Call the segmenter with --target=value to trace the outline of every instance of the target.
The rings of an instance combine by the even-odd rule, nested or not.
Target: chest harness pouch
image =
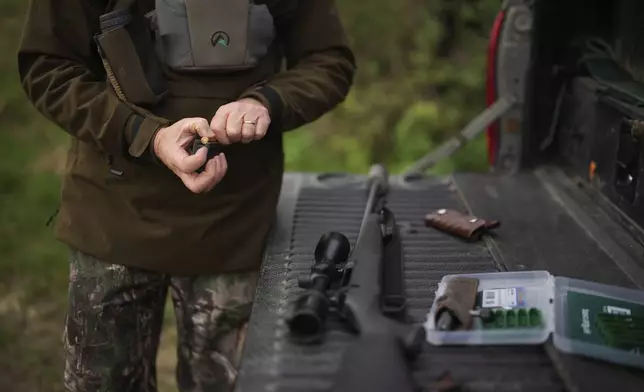
[[[109,80],[120,99],[136,105],[150,105],[158,103],[168,93],[164,68],[179,73],[229,73],[254,68],[267,53],[276,36],[273,17],[266,4],[257,4],[252,0],[155,0],[154,10],[142,16],[134,0],[117,0],[113,8],[100,17],[101,32],[94,37]]]
[[[248,69],[256,66],[261,58],[265,56],[275,37],[275,31],[273,19],[267,6],[263,4],[255,4],[246,0],[156,0],[155,7],[160,43],[158,50],[168,68],[178,72],[229,72]]]

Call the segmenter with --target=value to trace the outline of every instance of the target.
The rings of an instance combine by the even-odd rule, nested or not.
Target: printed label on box
[[[482,307],[504,307],[511,308],[520,307],[525,305],[524,290],[520,287],[518,288],[492,289],[483,290],[482,295]]]

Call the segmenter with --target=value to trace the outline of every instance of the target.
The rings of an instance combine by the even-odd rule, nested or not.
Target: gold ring
[[[248,120],[244,120],[244,124],[256,125],[256,122]]]
[[[197,132],[197,128],[198,128],[196,123],[192,123],[191,127],[192,131]]]

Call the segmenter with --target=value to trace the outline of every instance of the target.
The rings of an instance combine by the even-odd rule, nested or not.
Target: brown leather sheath
[[[448,233],[470,240],[479,240],[483,234],[500,226],[500,221],[482,219],[474,216],[461,213],[457,211],[446,209],[440,209],[425,216],[425,222],[426,226],[435,228]]]

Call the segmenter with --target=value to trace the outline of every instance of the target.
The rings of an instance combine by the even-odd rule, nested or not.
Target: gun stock
[[[340,368],[333,391],[338,392],[356,392],[360,391],[377,392],[414,392],[418,390],[413,378],[399,341],[391,335],[363,335],[347,349],[341,362]]]

